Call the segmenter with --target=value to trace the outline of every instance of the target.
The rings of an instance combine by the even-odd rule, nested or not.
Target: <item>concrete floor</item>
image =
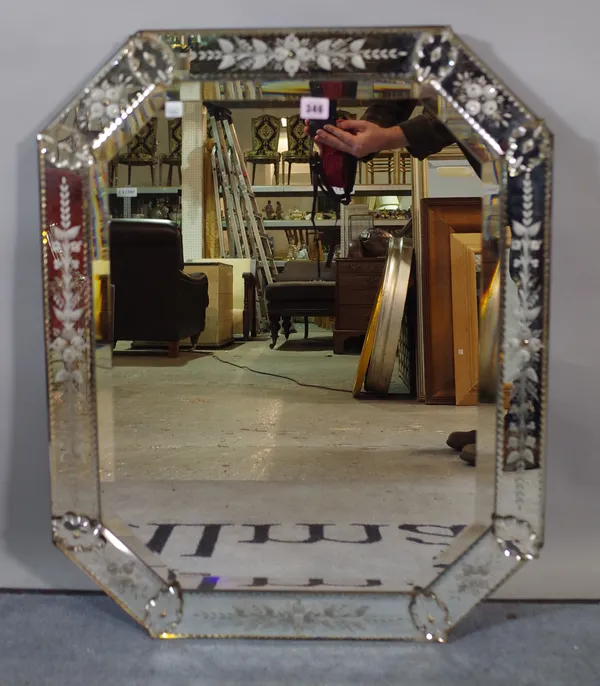
[[[596,686],[600,681],[600,654],[597,637],[600,630],[600,605],[550,604],[487,603],[479,607],[453,632],[449,645],[410,643],[258,641],[199,640],[195,641],[152,641],[111,599],[101,596],[13,594],[0,594],[0,684],[8,686],[106,686],[254,686],[366,686],[506,686]]]
[[[425,406],[395,394],[385,400],[354,399],[350,393],[359,357],[332,355],[331,335],[313,331],[308,341],[297,335],[273,351],[265,339],[234,346],[213,353],[184,353],[176,361],[160,354],[116,354],[112,371],[100,373],[103,512],[134,527],[146,545],[169,532],[160,553],[164,562],[194,587],[200,574],[218,575],[232,588],[261,576],[292,586],[316,577],[343,585],[363,585],[365,579],[378,579],[386,589],[403,589],[414,583],[424,584],[435,575],[434,560],[461,529],[475,519],[475,470],[465,465],[444,443],[450,431],[477,427],[477,407]],[[208,525],[220,525],[218,545],[209,554],[193,555]],[[339,542],[322,541],[298,547],[306,537],[308,523],[327,525],[326,536]],[[260,546],[247,545],[253,527],[272,525],[269,537],[280,541]],[[366,525],[379,527],[371,545],[361,544]],[[393,392],[406,390],[395,380]]]

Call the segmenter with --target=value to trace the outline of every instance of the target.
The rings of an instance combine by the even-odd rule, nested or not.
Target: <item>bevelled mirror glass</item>
[[[38,136],[52,478],[54,543],[155,637],[251,637],[445,640],[451,627],[522,565],[537,557],[543,541],[544,429],[547,359],[552,136],[544,125],[447,27],[376,29],[141,32],[127,41]]]

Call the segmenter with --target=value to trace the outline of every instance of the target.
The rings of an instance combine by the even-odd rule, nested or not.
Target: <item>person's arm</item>
[[[389,149],[396,149],[405,148],[412,156],[422,160],[456,142],[451,133],[430,113],[426,112],[411,119],[410,115],[414,109],[414,101],[383,101],[373,105],[368,108],[362,118],[389,130]],[[363,159],[362,161],[367,161],[372,158],[374,154]]]

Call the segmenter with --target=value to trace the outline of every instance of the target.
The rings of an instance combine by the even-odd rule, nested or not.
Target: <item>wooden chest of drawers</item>
[[[340,259],[336,261],[337,274],[336,279],[336,311],[334,335],[334,354],[341,354],[348,352],[359,352],[369,321],[383,275],[386,262],[386,258],[363,258],[361,259]],[[351,351],[348,345],[351,341],[356,342]]]

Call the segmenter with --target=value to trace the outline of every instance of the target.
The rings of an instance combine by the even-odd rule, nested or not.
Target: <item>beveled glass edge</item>
[[[509,513],[494,516],[490,528],[427,588],[405,593],[299,593],[290,592],[246,593],[219,591],[211,594],[191,591],[182,592],[174,578],[165,583],[113,533],[87,512],[54,512],[54,538],[56,545],[75,561],[154,636],[241,636],[299,638],[382,638],[444,640],[449,629],[474,606],[501,585],[524,561],[536,557],[541,541],[541,531],[534,531],[529,523]],[[535,276],[541,279],[543,300],[539,315],[542,346],[534,390],[540,392],[541,414],[536,434],[539,438],[540,460],[544,441],[548,319],[550,202],[552,138],[544,123],[538,120],[481,64],[448,28],[418,29],[407,27],[376,32],[372,29],[220,31],[213,32],[217,46],[233,56],[223,64],[223,55],[217,56],[221,69],[206,70],[206,79],[244,74],[274,78],[289,77],[335,78],[350,74],[372,79],[409,78],[416,84],[430,85],[451,104],[490,147],[507,159],[510,175],[507,202],[509,223],[513,228],[525,196],[531,197],[527,184],[543,170],[544,215],[540,224],[544,257]],[[240,69],[235,36],[259,35],[269,51],[277,40],[290,39],[286,45],[293,52],[301,39],[327,41],[328,33],[338,39],[343,35],[346,60],[333,65],[331,60],[301,59],[266,74],[260,67]],[[158,31],[134,35],[90,82],[89,89],[126,63],[139,86],[137,95],[157,83],[163,87],[171,82],[173,66],[167,47],[156,38]],[[471,67],[504,95],[510,121],[500,129],[497,121],[469,114],[453,76],[466,67]],[[95,160],[93,137],[76,122],[72,130],[73,142],[49,163],[48,140],[72,108],[83,104],[80,96],[39,135],[42,165],[80,171]],[[284,630],[265,627],[260,611],[256,616],[257,598],[261,596],[266,614],[286,626]],[[385,61],[368,42],[383,39],[396,41]],[[97,443],[94,407],[90,407],[93,431],[80,439]],[[111,120],[102,133],[105,140],[122,126]],[[92,379],[91,355],[84,362],[83,377]],[[44,294],[48,317],[49,286],[45,261]],[[83,254],[85,273],[90,274],[90,250]],[[51,366],[51,334],[47,332],[47,365]],[[343,623],[364,615],[356,630]],[[378,70],[366,70],[366,58],[379,63]],[[56,401],[49,386],[50,418]],[[350,613],[347,621],[339,604],[342,600]],[[329,627],[321,624],[331,613],[335,618]],[[225,622],[224,630],[215,631],[216,620]],[[375,629],[377,616],[388,629]],[[93,544],[81,544],[81,538],[91,535]],[[90,309],[91,286],[89,282],[86,303]],[[91,311],[83,316],[91,329]],[[539,196],[538,184],[533,187],[534,201]],[[496,462],[500,473],[501,452]],[[51,442],[57,438],[51,427]],[[371,607],[377,609],[372,622]]]

